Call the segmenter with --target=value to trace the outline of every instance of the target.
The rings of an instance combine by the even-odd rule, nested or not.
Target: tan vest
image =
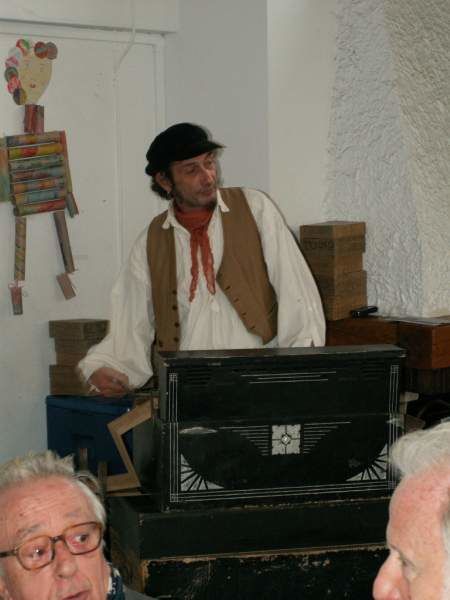
[[[277,334],[277,314],[278,308],[276,294],[269,280],[260,237],[255,221],[242,190],[238,188],[222,188],[221,193],[222,198],[230,211],[221,213],[223,230],[224,246],[222,262],[216,276],[216,281],[238,313],[242,321],[249,332],[259,335],[266,344]],[[162,226],[167,217],[167,211],[154,218],[149,227],[147,241],[147,252],[151,281],[156,334],[155,342],[158,350],[178,350],[181,336],[177,299],[176,256],[173,227],[163,230]]]

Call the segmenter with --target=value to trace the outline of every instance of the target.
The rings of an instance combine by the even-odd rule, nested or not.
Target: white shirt
[[[325,322],[320,297],[314,280],[293,236],[276,207],[266,195],[254,189],[243,189],[245,195],[259,231],[269,277],[278,298],[278,335],[268,346],[291,347],[322,346],[325,342]],[[151,287],[147,257],[147,227],[136,240],[127,261],[122,268],[111,294],[111,318],[109,334],[100,343],[89,350],[88,355],[78,364],[86,380],[98,368],[107,366],[127,374],[131,388],[141,387],[152,374],[150,362],[150,350],[154,335],[154,316],[151,297]],[[209,293],[199,259],[199,280],[193,301],[189,303],[189,291],[191,279],[190,234],[176,219],[171,204],[163,228],[174,226],[178,288],[177,293],[181,336],[180,350],[261,348],[263,344],[260,337],[249,332],[218,285],[214,295]],[[221,264],[223,252],[223,236],[221,213],[229,211],[218,191],[218,202],[208,227],[208,232],[216,273]]]

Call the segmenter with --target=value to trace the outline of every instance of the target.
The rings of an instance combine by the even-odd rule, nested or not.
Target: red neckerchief
[[[215,281],[213,257],[208,236],[207,230],[214,210],[206,209],[189,212],[182,212],[174,202],[173,207],[175,216],[179,223],[189,231],[190,235],[191,261],[191,270],[192,280],[191,280],[189,301],[191,302],[194,298],[199,276],[198,253],[198,248],[200,248],[202,266],[206,281],[208,291],[212,294],[215,294]]]

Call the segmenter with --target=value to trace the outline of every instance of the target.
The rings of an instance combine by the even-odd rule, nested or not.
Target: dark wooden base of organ
[[[145,592],[157,598],[177,600],[209,600],[213,599],[228,600],[248,599],[269,600],[305,600],[332,599],[367,600],[371,599],[372,582],[387,553],[382,547],[363,546],[351,548],[331,548],[324,550],[308,550],[288,554],[278,553],[255,556],[249,555],[205,558],[167,559],[143,562],[142,573],[146,581]]]
[[[155,512],[148,496],[108,497],[112,562],[119,567],[126,581],[132,587],[157,598],[196,600],[254,598],[272,600],[335,598],[361,600],[370,599],[372,582],[386,555],[384,544],[389,498],[383,498],[335,502],[320,502],[272,507],[249,507],[187,511]]]

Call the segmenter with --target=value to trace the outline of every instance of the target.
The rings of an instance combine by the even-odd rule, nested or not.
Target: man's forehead
[[[389,509],[389,521],[387,531],[388,541],[400,531],[404,532],[430,528],[435,526],[439,528],[442,516],[448,505],[449,498],[448,493],[450,481],[448,469],[434,468],[413,475],[402,480],[394,492]]]
[[[49,523],[64,524],[64,520],[84,518],[90,515],[91,511],[88,500],[78,487],[71,482],[62,478],[46,478],[10,486],[0,493],[0,544],[4,543],[3,537],[7,537],[9,542],[16,541],[30,533],[38,531],[43,527],[47,527]]]
[[[403,479],[398,486],[394,493],[394,499],[397,499],[404,504],[410,504],[413,506],[422,504],[429,507],[431,504],[438,505],[447,499],[450,488],[450,465],[438,465],[416,473]]]
[[[182,166],[197,163],[203,162],[205,160],[210,158],[214,158],[216,156],[216,152],[214,149],[213,151],[207,152],[193,157],[178,161],[174,161],[170,164],[173,165],[178,165]]]

